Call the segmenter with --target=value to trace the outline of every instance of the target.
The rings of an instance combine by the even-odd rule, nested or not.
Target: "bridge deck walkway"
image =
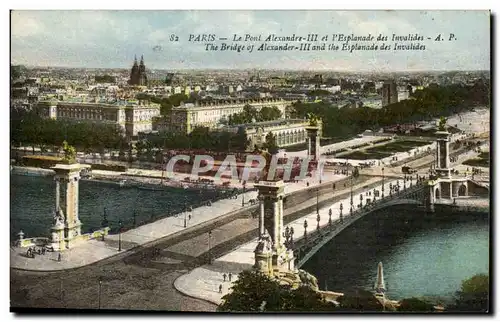
[[[194,269],[187,274],[180,277],[175,281],[174,285],[178,290],[187,295],[209,301],[216,304],[220,304],[222,296],[229,292],[231,285],[229,281],[223,279],[223,274],[231,272],[233,276],[233,281],[237,278],[237,274],[246,269],[250,269],[254,263],[254,250],[257,244],[257,237],[252,240],[237,247],[232,251],[214,260],[213,264],[208,264]],[[329,210],[332,209],[331,221],[340,219],[340,204],[342,204],[344,216],[348,216],[350,211],[350,189],[347,188],[337,192],[343,197],[333,202],[327,203],[319,209],[320,219],[319,224],[320,228],[325,227],[329,224]],[[294,235],[297,240],[303,236],[304,228],[304,221],[307,220],[309,232],[314,231],[318,224],[316,211],[312,211],[286,225],[293,228],[296,234]],[[353,204],[355,208],[360,203],[362,197],[364,205],[367,198],[373,199],[373,189],[381,191],[382,184],[376,184],[375,188],[370,188],[371,196],[366,194],[367,189],[359,189],[353,193]],[[384,188],[385,196],[389,196],[389,189],[390,185],[396,186],[397,180],[384,181]],[[219,292],[219,285],[222,285],[222,293]],[[404,184],[399,179],[400,185]]]

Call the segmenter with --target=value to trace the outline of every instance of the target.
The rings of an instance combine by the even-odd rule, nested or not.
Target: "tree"
[[[249,140],[245,129],[243,127],[239,127],[237,132],[232,142],[238,150],[243,151],[245,151],[247,148],[249,144]]]
[[[277,107],[273,106],[271,107],[265,106],[263,107],[262,107],[258,114],[258,120],[261,121],[269,121],[276,120],[280,118],[281,118],[281,112]]]
[[[462,282],[461,289],[457,292],[457,296],[454,307],[449,308],[453,310],[475,312],[487,312],[489,308],[489,276],[485,274],[478,274]]]
[[[277,153],[279,149],[279,148],[276,142],[276,136],[271,132],[270,132],[266,135],[265,140],[264,148],[269,152],[269,153],[273,155]]]
[[[309,287],[303,286],[293,289],[288,285],[282,285],[276,280],[256,270],[248,270],[239,274],[238,280],[234,282],[230,293],[223,297],[223,302],[217,309],[218,311],[229,312],[255,312],[264,311],[268,312],[287,311],[333,311],[335,308],[335,304],[324,301],[319,294],[314,291]]]
[[[188,96],[182,93],[177,93],[179,94],[174,94],[169,97],[169,100],[172,106],[179,106],[181,102],[185,102],[188,100]]]
[[[434,310],[434,305],[424,300],[417,298],[407,298],[409,299],[404,299],[400,301],[400,305],[397,309],[398,311],[407,312],[430,312]]]
[[[383,306],[379,300],[374,296],[374,294],[368,291],[355,289],[345,292],[343,296],[340,296],[337,300],[340,306],[339,311],[348,311],[357,312],[364,311],[369,312],[382,311],[384,310]]]

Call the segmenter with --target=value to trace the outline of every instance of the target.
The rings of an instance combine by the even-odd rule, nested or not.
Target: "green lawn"
[[[392,155],[393,154],[401,152],[405,152],[418,147],[430,144],[432,142],[408,141],[396,141],[383,145],[374,147],[361,151],[355,151],[351,153],[342,156],[343,159],[351,159],[360,160],[375,159],[379,160]]]
[[[490,157],[490,152],[481,152],[477,158],[469,159],[463,162],[464,165],[466,165],[474,167],[489,167],[490,165],[490,161],[489,163]]]
[[[409,141],[395,141],[397,142],[393,142],[383,145],[367,149],[367,152],[383,152],[381,153],[389,152],[389,154],[408,151],[415,148],[431,144],[431,142]]]

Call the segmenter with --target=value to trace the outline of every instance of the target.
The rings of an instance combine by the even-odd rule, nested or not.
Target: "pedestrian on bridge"
[[[223,277],[224,283],[226,280],[227,274],[225,273],[224,272]]]
[[[229,273],[228,276],[229,281],[231,282],[232,278],[232,273]]]
[[[220,284],[219,287],[219,293],[222,293],[222,284]]]

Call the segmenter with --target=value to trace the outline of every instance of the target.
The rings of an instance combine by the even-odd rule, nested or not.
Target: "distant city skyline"
[[[148,69],[166,70],[209,69],[312,70],[338,72],[372,72],[379,73],[409,71],[469,71],[490,69],[490,11],[194,11],[185,11],[12,11],[11,16],[11,63],[41,67],[102,68],[131,68],[135,54],[139,60],[142,54]],[[227,38],[229,43],[234,34],[290,36],[294,34],[304,36],[310,33],[323,34],[352,34],[363,36],[370,34],[376,37],[380,33],[390,36],[394,33],[401,36],[417,33],[425,37],[436,37],[439,33],[446,38],[451,32],[457,37],[456,41],[435,42],[428,40],[423,41],[427,49],[423,51],[359,51],[354,53],[335,51],[303,52],[299,51],[239,53],[235,52],[205,51],[205,42],[197,43],[188,42],[189,35],[205,33]],[[178,42],[170,42],[169,37],[174,34],[180,37]]]

